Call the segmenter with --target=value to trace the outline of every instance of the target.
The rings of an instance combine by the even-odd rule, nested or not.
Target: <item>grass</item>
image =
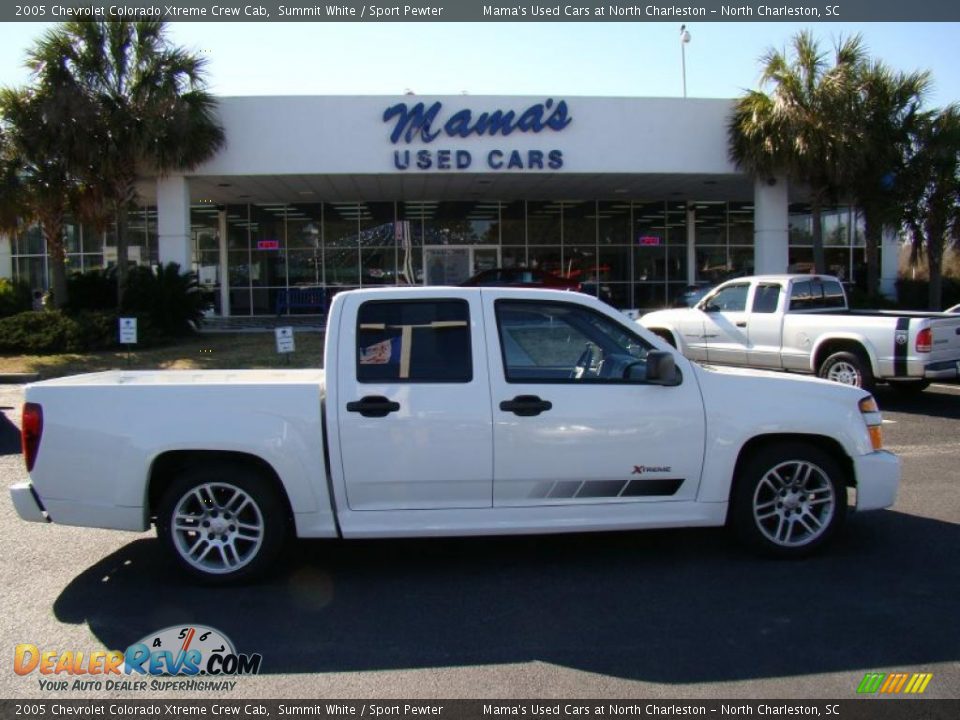
[[[114,369],[203,369],[292,368],[317,368],[322,366],[323,336],[320,332],[303,332],[295,333],[296,352],[283,356],[276,352],[274,333],[205,334],[193,336],[176,343],[153,348],[131,351],[108,351],[43,355],[0,355],[0,373],[38,373],[42,379]]]

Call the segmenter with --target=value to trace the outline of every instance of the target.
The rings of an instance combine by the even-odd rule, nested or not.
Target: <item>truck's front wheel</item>
[[[207,583],[221,583],[254,579],[267,571],[281,551],[287,534],[286,512],[283,503],[266,478],[252,468],[231,463],[211,464],[185,469],[173,481],[163,496],[157,510],[157,529],[158,535],[179,565],[191,575]]]
[[[843,520],[846,509],[845,485],[840,467],[830,455],[816,447],[801,442],[774,445],[760,450],[744,463],[740,476],[736,478],[731,500],[730,518],[734,530],[744,542],[765,554],[783,557],[798,557],[807,555],[829,540]]]

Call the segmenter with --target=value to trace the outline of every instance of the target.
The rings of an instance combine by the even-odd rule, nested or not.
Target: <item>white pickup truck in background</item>
[[[960,317],[943,313],[868,311],[849,310],[843,286],[835,277],[806,275],[749,276],[725,282],[701,299],[693,308],[656,311],[643,315],[638,321],[682,352],[687,358],[721,364],[812,373],[822,378],[867,389],[880,380],[902,391],[921,391],[933,380],[957,378],[960,370]]]
[[[862,390],[821,381],[736,370],[717,371],[699,367],[606,304],[579,293],[509,288],[394,288],[340,293],[330,309],[323,370],[106,372],[52,380],[27,386],[22,441],[30,479],[10,490],[17,512],[24,519],[140,532],[155,524],[162,542],[185,571],[207,581],[249,579],[274,565],[289,535],[316,538],[482,535],[724,525],[728,521],[746,542],[770,554],[797,557],[828,542],[844,518],[851,488],[858,511],[889,507],[895,500],[900,474],[899,459],[882,449],[881,416],[872,397]]]

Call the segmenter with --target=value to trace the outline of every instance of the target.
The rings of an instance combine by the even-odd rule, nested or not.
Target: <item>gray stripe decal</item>
[[[895,377],[907,377],[907,357],[909,349],[909,318],[902,317],[897,319],[897,324],[895,333],[894,354],[894,373]]]
[[[684,479],[669,479],[654,478],[650,479],[582,481],[578,480],[549,482],[540,482],[528,496],[532,499],[538,498],[551,499],[581,499],[642,497],[659,496],[673,496],[683,484]]]

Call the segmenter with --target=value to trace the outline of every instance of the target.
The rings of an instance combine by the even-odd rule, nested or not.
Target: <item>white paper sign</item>
[[[120,318],[119,320],[119,332],[120,338],[119,342],[122,344],[137,344],[137,318]]]
[[[291,353],[295,351],[294,331],[292,327],[277,327],[275,330],[277,350],[278,353]]]

